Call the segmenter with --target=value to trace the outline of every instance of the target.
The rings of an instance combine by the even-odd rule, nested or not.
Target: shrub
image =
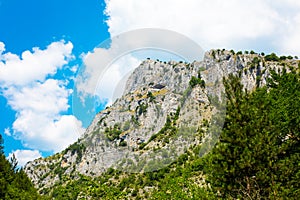
[[[155,96],[152,94],[153,93],[149,91],[147,95],[147,98],[151,99],[149,101],[151,102],[155,100]]]
[[[265,60],[268,61],[279,61],[280,60],[278,56],[274,53],[272,53],[270,54],[265,56]]]
[[[189,83],[189,85],[193,88],[197,85],[199,85],[203,88],[205,88],[205,81],[200,78],[198,78],[194,76],[193,75]]]
[[[282,60],[286,60],[288,58],[285,56],[280,56],[280,58],[278,59]]]
[[[124,146],[122,147],[127,146],[127,142],[124,140],[122,140],[119,144],[119,146]]]

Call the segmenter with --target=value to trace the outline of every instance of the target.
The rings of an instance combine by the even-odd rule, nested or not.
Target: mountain
[[[85,180],[88,184],[84,186],[86,193],[90,193],[100,186],[104,188],[112,184],[118,186],[130,177],[134,180],[143,179],[143,174],[152,177],[156,185],[147,184],[140,188],[129,188],[127,198],[135,197],[138,193],[143,198],[147,198],[148,193],[158,188],[160,183],[152,175],[167,169],[167,174],[177,173],[178,169],[188,169],[189,176],[185,181],[194,182],[191,188],[204,188],[209,186],[205,182],[201,170],[197,171],[189,169],[199,167],[197,157],[205,155],[210,151],[217,142],[222,130],[226,116],[226,98],[223,80],[233,74],[239,76],[244,91],[251,92],[266,85],[273,71],[279,71],[288,66],[298,66],[298,61],[290,57],[277,57],[274,53],[266,56],[252,52],[243,54],[239,52],[228,51],[223,49],[206,52],[203,61],[195,61],[190,63],[170,61],[164,62],[157,60],[145,60],[136,68],[127,81],[124,93],[110,106],[96,115],[93,121],[81,138],[76,142],[63,151],[52,156],[35,160],[26,164],[24,170],[41,193],[49,195],[55,198],[60,197],[67,187],[81,183]],[[79,191],[74,192],[77,199],[81,197],[93,197]],[[98,179],[102,177],[106,177],[105,181]],[[122,193],[127,189],[124,185]],[[66,199],[72,196],[65,196]]]

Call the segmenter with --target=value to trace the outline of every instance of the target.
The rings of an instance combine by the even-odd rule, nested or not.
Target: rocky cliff
[[[285,60],[281,62],[273,61],[258,54],[236,54],[232,51],[222,50],[211,50],[205,54],[204,60],[191,63],[177,62],[171,61],[167,62],[148,60],[143,61],[140,65],[131,75],[128,80],[122,97],[118,99],[109,107],[97,114],[83,136],[76,142],[63,151],[47,158],[38,159],[28,163],[25,167],[25,171],[39,189],[48,188],[63,181],[66,176],[76,179],[80,174],[93,177],[99,176],[109,168],[113,168],[129,172],[142,172],[153,171],[167,166],[192,147],[210,139],[210,130],[216,115],[219,119],[217,128],[221,128],[224,111],[224,88],[221,80],[231,74],[240,74],[243,85],[249,91],[265,84],[271,69],[279,69],[286,64],[293,65],[298,63],[293,60]]]

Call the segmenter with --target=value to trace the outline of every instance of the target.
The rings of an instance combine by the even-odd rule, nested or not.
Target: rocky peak
[[[125,94],[143,87],[149,87],[153,89],[161,89],[165,87],[169,89],[170,91],[174,92],[178,92],[182,91],[187,88],[189,80],[193,76],[197,75],[198,70],[199,66],[188,63],[178,62],[173,61],[165,62],[157,60],[156,61],[152,60],[147,60],[142,62],[140,66],[131,74],[127,82],[124,93]]]
[[[280,69],[285,65],[296,65],[295,60],[288,60],[277,62],[266,60],[264,56],[257,54],[242,54],[224,50],[212,50],[205,53],[204,60],[188,63],[171,61],[167,62],[148,60],[143,61],[128,78],[123,96],[118,99],[109,107],[97,114],[82,138],[62,152],[47,158],[39,159],[28,163],[25,167],[26,172],[36,185],[42,190],[61,183],[65,177],[77,178],[81,174],[89,176],[99,176],[111,167],[132,172],[141,172],[155,170],[171,163],[191,146],[201,143],[205,137],[211,120],[218,110],[211,101],[212,95],[221,99],[224,89],[222,79],[230,74],[240,74],[244,88],[250,91],[262,85],[266,84],[266,80],[270,74],[271,69]]]

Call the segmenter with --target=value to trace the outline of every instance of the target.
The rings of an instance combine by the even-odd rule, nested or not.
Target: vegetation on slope
[[[208,175],[208,180],[213,187],[215,193],[220,193],[220,196],[227,199],[231,198],[254,199],[299,199],[300,195],[300,166],[299,164],[300,156],[300,76],[296,69],[292,69],[288,74],[285,68],[278,74],[272,71],[272,77],[268,81],[268,87],[262,87],[251,93],[244,92],[238,76],[231,76],[225,81],[226,93],[228,98],[226,119],[219,143],[207,157],[206,172]]]
[[[37,192],[30,180],[22,169],[18,169],[17,166],[17,162],[15,158],[16,157],[12,157],[11,162],[8,161],[5,156],[3,150],[3,142],[1,134],[0,136],[0,199],[19,199],[17,200],[24,199],[24,200],[31,199],[41,199],[40,195]]]
[[[257,88],[253,93],[245,92],[238,76],[230,75],[228,79],[224,81],[227,99],[227,112],[224,127],[219,141],[212,151],[204,157],[198,157],[200,146],[196,146],[188,150],[169,166],[154,172],[132,174],[110,169],[101,177],[93,178],[82,176],[72,179],[65,176],[62,182],[58,183],[52,188],[41,191],[54,199],[78,199],[82,198],[101,199],[287,199],[300,199],[300,167],[299,163],[300,157],[300,80],[299,69],[284,69],[278,73],[273,72],[266,87]],[[174,123],[168,123],[170,127]]]

